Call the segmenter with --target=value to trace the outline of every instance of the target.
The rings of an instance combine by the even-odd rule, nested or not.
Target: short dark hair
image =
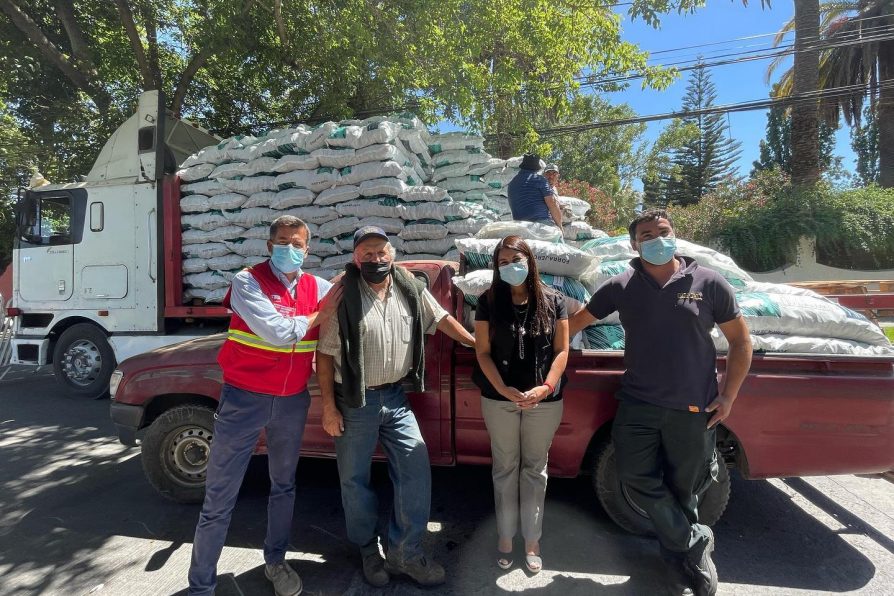
[[[304,221],[297,217],[290,215],[282,215],[273,220],[270,226],[269,233],[269,238],[272,242],[281,227],[303,229],[305,230],[305,239],[307,244],[309,245],[311,238],[310,229]]]
[[[673,228],[673,223],[671,218],[666,209],[662,208],[655,208],[646,210],[636,217],[628,226],[628,232],[631,240],[636,240],[636,235],[635,237],[637,227],[640,223],[658,220],[659,219],[666,219]]]

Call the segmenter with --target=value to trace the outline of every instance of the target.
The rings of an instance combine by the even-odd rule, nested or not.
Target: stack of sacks
[[[262,137],[234,137],[189,157],[178,172],[181,182],[185,298],[219,303],[236,271],[265,259],[269,225],[278,216],[290,213],[311,225],[312,243],[303,269],[330,280],[351,260],[353,231],[366,224],[380,227],[390,235],[398,260],[459,259],[454,240],[469,237],[497,217],[479,201],[448,195],[449,188],[459,188],[457,175],[445,186],[427,185],[435,168],[442,182],[446,173],[488,160],[481,138],[455,134],[432,138],[420,121],[410,115],[326,123],[313,128],[306,126],[271,131]]]
[[[706,247],[677,238],[678,253],[695,259],[699,265],[718,271],[735,289],[739,306],[751,333],[755,351],[777,352],[867,355],[888,355],[894,351],[881,329],[860,314],[844,307],[812,291],[779,284],[756,282],[729,257]],[[580,249],[601,258],[594,276],[592,271],[582,280],[591,292],[612,276],[629,268],[629,260],[637,255],[631,247],[627,235],[585,243]],[[598,323],[604,338],[593,337],[591,345],[610,339],[602,349],[618,349],[623,347],[623,331],[616,313]],[[712,333],[716,348],[723,353],[729,348],[720,330],[715,328]]]

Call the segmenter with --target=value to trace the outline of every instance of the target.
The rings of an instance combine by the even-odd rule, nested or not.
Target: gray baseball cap
[[[545,167],[544,172],[548,172],[552,171],[559,172],[559,168],[557,164],[553,163],[549,164]]]

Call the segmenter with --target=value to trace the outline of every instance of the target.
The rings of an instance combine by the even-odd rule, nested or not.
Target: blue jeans
[[[206,480],[205,499],[196,530],[189,573],[189,596],[213,595],[216,584],[216,568],[225,540],[231,517],[246,470],[262,429],[266,429],[269,469],[271,488],[268,503],[268,526],[264,549],[265,562],[271,564],[283,561],[289,543],[295,496],[295,474],[310,401],[308,391],[291,396],[280,397],[250,392],[225,384],[222,391],[215,423]]]
[[[380,442],[387,457],[389,473],[393,485],[394,501],[388,532],[387,554],[389,559],[399,563],[416,560],[423,555],[422,544],[430,514],[431,474],[428,452],[415,417],[404,392],[399,384],[385,389],[366,392],[366,405],[359,408],[340,407],[343,418],[345,430],[335,441],[343,504],[349,541],[360,547],[363,556],[378,551],[376,528],[378,520],[378,500],[371,486],[371,463],[377,442]]]

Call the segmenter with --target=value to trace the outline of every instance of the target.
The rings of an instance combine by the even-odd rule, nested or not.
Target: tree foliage
[[[616,196],[632,186],[635,179],[641,176],[645,161],[645,150],[642,137],[646,129],[646,124],[632,124],[587,130],[544,139],[551,146],[551,152],[547,153],[547,161],[558,163],[563,178],[586,182],[611,196]],[[635,116],[634,111],[626,104],[614,105],[597,95],[576,95],[571,101],[567,117],[549,124],[556,125],[613,120]]]
[[[752,176],[759,171],[776,168],[788,175],[792,175],[791,115],[785,107],[777,105],[770,108],[767,114],[766,135],[765,139],[760,141],[760,148],[759,159],[753,162]],[[828,122],[821,122],[819,126],[820,154],[820,165],[824,172],[833,170],[837,160],[834,155],[836,126]],[[771,97],[775,94],[775,87]]]
[[[673,72],[647,66],[645,53],[621,39],[620,15],[600,3],[558,3],[548,0],[417,0],[410,2],[251,0],[0,0],[0,57],[5,65],[2,88],[11,113],[29,139],[44,148],[40,167],[55,154],[59,156],[55,179],[70,179],[74,173],[83,173],[105,136],[131,112],[136,96],[143,90],[160,87],[169,99],[169,108],[224,136],[293,122],[354,117],[410,109],[430,124],[443,118],[494,137],[504,153],[536,140],[532,121],[546,113],[559,118],[569,110],[569,98],[580,85],[592,86],[601,76],[643,72],[647,84],[659,88],[672,81]],[[629,5],[628,14],[657,26],[661,14],[674,10],[688,12],[700,4],[697,0],[637,0]],[[73,163],[64,152],[78,154]]]
[[[879,183],[880,170],[879,141],[879,129],[874,108],[868,104],[863,110],[863,116],[860,123],[851,128],[851,146],[856,155],[856,173],[858,180],[862,185],[867,186]]]
[[[741,153],[741,144],[728,136],[725,129],[726,123],[724,115],[719,113],[688,115],[682,118],[683,124],[690,124],[698,130],[698,134],[674,150],[672,162],[676,168],[676,174],[665,181],[665,200],[669,203],[684,205],[696,202],[725,179],[735,177],[737,170],[735,163]],[[714,106],[717,96],[716,89],[705,66],[701,63],[690,75],[682,107],[685,112],[699,111]]]

